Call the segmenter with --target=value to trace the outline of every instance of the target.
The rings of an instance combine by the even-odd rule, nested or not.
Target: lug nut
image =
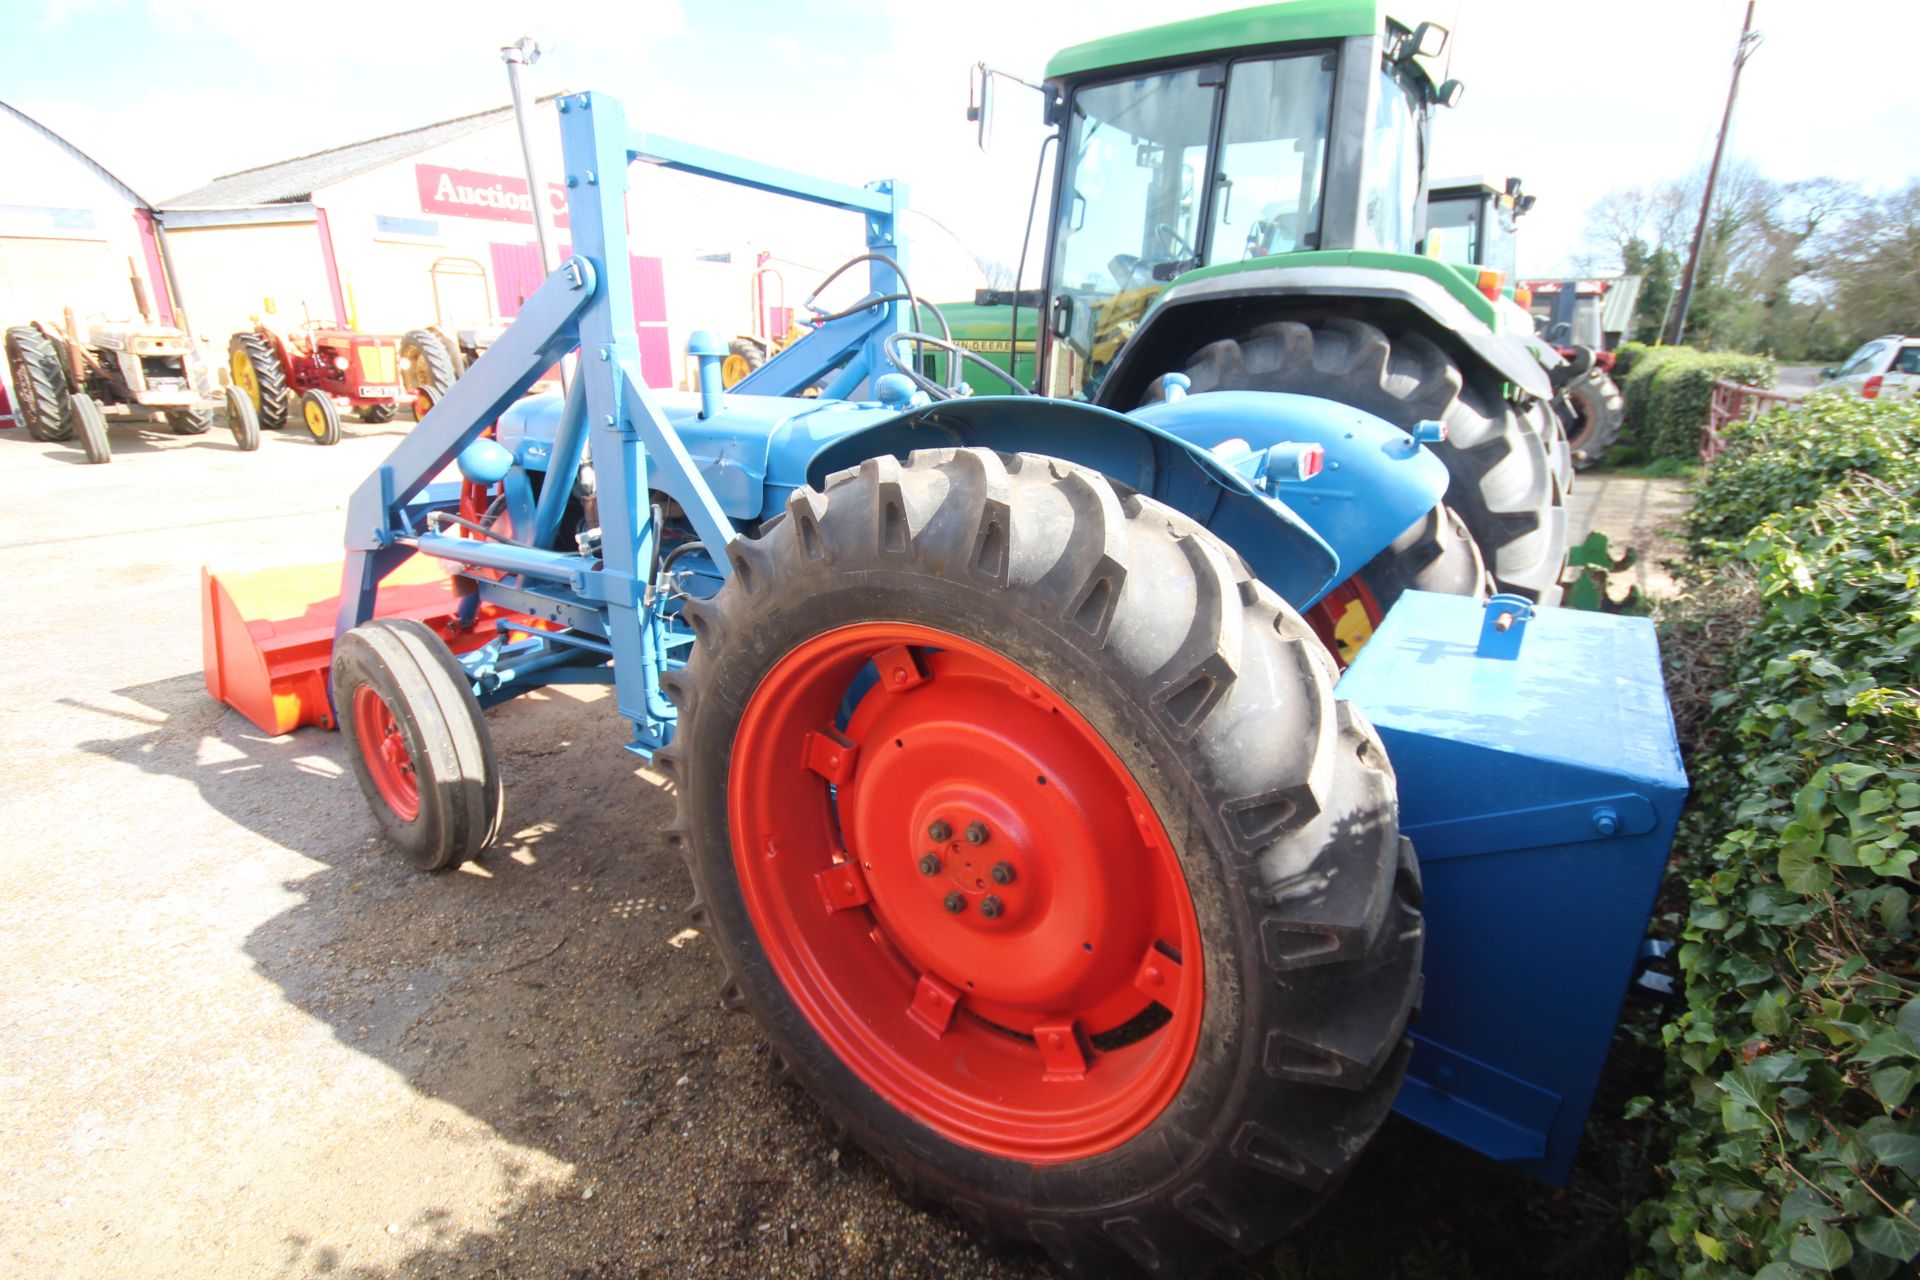
[[[933,876],[941,870],[942,862],[936,854],[930,852],[923,855],[919,861],[919,868],[922,874],[928,876]]]
[[[1008,862],[1003,860],[994,864],[990,871],[990,876],[995,883],[1001,885],[1007,885],[1015,881],[1016,875],[1014,867]]]
[[[959,891],[951,891],[945,896],[943,904],[948,912],[957,914],[965,910],[966,902],[964,897]]]
[[[980,904],[980,910],[982,915],[987,918],[992,919],[999,917],[1003,911],[1003,904],[997,896],[989,894],[983,898]]]
[[[987,827],[981,822],[976,821],[969,824],[966,830],[966,838],[969,843],[976,846],[983,845],[987,841],[989,834]]]
[[[950,839],[952,835],[952,828],[945,820],[935,820],[928,829],[928,836],[936,843],[941,843]]]

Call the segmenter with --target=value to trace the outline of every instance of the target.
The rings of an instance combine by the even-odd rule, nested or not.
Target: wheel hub
[[[976,1147],[1032,1161],[1071,1159],[1111,1148],[1146,1126],[1178,1089],[1197,1042],[1202,995],[1199,933],[1179,860],[1139,786],[1097,732],[1066,703],[1006,657],[949,634],[907,625],[874,623],[834,630],[788,653],[762,681],[741,719],[730,770],[729,810],[743,898],[775,969],[820,1036],[874,1088],[931,1127]],[[850,714],[839,717],[850,685],[859,695]]]
[[[419,790],[416,770],[397,721],[387,704],[371,685],[364,684],[355,689],[353,706],[357,742],[369,773],[381,798],[401,821],[411,822],[419,816]]]

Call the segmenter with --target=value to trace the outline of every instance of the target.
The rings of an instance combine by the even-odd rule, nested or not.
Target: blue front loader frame
[[[583,93],[558,100],[575,253],[525,301],[518,318],[351,497],[336,637],[376,616],[380,581],[415,553],[454,566],[464,625],[486,604],[548,625],[499,622],[497,638],[460,657],[484,705],[548,683],[610,683],[643,757],[669,742],[676,717],[660,679],[683,663],[691,638],[651,575],[664,530],[652,493],[670,497],[711,581],[725,580],[737,525],[776,514],[789,490],[868,456],[959,444],[1044,453],[1084,464],[1194,517],[1231,545],[1274,590],[1303,611],[1442,497],[1445,468],[1414,438],[1362,413],[1312,398],[1229,393],[1181,398],[1130,415],[1035,397],[927,401],[884,374],[903,327],[904,190],[894,183],[847,187],[630,130],[618,101]],[[1544,610],[1526,647],[1471,600],[1414,593],[1398,605],[1337,690],[1378,727],[1400,778],[1401,828],[1414,842],[1428,883],[1428,983],[1400,1112],[1466,1145],[1555,1183],[1567,1177],[1649,915],[1684,791],[1651,628],[1643,621]],[[858,214],[870,255],[867,304],[826,319],[721,398],[715,354],[704,357],[700,407],[677,406],[681,429],[641,378],[629,273],[626,212],[629,166],[640,160]],[[447,533],[460,485],[436,481],[456,460],[470,477],[501,485],[511,537]],[[554,363],[577,358],[565,398],[545,435],[476,444],[489,427],[528,420],[523,394]],[[598,545],[562,549],[566,521],[589,450],[596,483]],[[1295,497],[1283,489],[1304,443],[1325,450],[1328,474]],[[841,425],[772,437],[821,410]],[[864,388],[885,403],[845,403]]]

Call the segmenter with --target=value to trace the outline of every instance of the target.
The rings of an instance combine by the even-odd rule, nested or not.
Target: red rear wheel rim
[[[355,690],[353,703],[356,733],[361,753],[376,788],[384,802],[402,821],[413,822],[419,815],[419,789],[414,766],[396,719],[387,704],[371,685],[362,684]]]
[[[775,971],[816,1032],[863,1081],[899,1110],[961,1145],[1036,1164],[1085,1158],[1115,1148],[1147,1127],[1180,1090],[1198,1043],[1203,999],[1202,951],[1193,903],[1171,842],[1136,781],[1100,735],[1059,696],[1015,663],[985,647],[926,626],[872,622],[834,630],[794,648],[762,680],[742,714],[729,771],[729,815],[734,861],[747,910]],[[843,695],[870,660],[880,677],[836,730]]]

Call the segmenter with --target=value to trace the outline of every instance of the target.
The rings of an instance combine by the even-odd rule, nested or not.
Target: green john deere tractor
[[[1371,0],[1297,0],[1128,32],[1065,49],[1051,60],[1044,79],[1045,115],[1058,151],[1041,289],[980,293],[972,305],[944,308],[957,340],[1041,391],[1126,410],[1163,397],[1166,374],[1184,374],[1192,394],[1240,389],[1294,393],[1342,401],[1408,429],[1437,420],[1447,435],[1435,448],[1451,472],[1445,506],[1415,526],[1321,605],[1323,629],[1340,629],[1336,652],[1350,651],[1406,587],[1477,595],[1489,585],[1555,604],[1566,551],[1564,497],[1573,471],[1545,365],[1553,359],[1495,275],[1418,254],[1424,231],[1428,139],[1433,108],[1457,101],[1459,82],[1438,83],[1426,65],[1448,39],[1439,26],[1396,22]],[[982,68],[973,114],[985,125],[992,71]]]

